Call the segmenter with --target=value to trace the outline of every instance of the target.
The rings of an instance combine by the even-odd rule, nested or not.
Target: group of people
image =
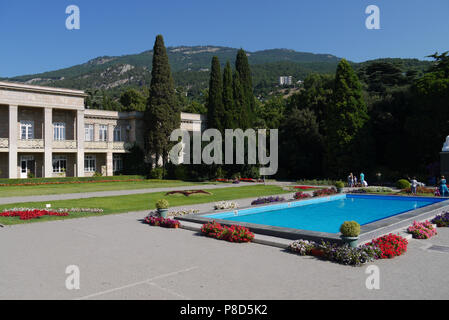
[[[353,175],[353,173],[350,173],[348,177],[348,184],[349,188],[360,187],[367,187],[368,185],[367,180],[366,182],[364,173],[361,173],[360,175],[360,179],[358,182],[357,176]]]

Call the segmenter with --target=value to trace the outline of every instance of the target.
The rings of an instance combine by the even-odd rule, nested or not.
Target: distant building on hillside
[[[280,76],[279,79],[279,84],[282,85],[292,85],[293,81],[292,76]]]

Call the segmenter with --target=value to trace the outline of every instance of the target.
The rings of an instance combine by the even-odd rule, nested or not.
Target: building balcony
[[[53,146],[52,144],[53,149],[57,149],[72,150],[77,149],[77,141],[73,140],[60,140],[56,141],[53,141]]]
[[[113,150],[124,151],[125,151],[132,147],[132,144],[128,142],[124,142],[124,141],[122,142],[113,142]]]
[[[9,148],[9,139],[7,138],[0,138],[0,149],[5,149]]]
[[[21,140],[21,139],[17,141],[17,145],[18,149],[36,150],[43,149],[44,149],[44,140],[42,139],[31,139]]]
[[[104,141],[86,141],[85,144],[85,149],[89,150],[96,149],[94,150],[103,149],[108,149],[108,142]]]

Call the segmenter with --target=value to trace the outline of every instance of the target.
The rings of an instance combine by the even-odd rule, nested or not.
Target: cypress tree
[[[249,127],[253,124],[254,120],[255,108],[255,103],[253,89],[252,79],[251,72],[248,60],[246,53],[243,49],[240,49],[237,54],[236,61],[235,65],[240,77],[240,80],[243,91],[243,97],[242,105],[246,108],[246,112],[248,119]]]
[[[327,138],[326,166],[330,175],[341,177],[349,170],[362,170],[361,156],[363,152],[360,150],[361,142],[361,133],[365,131],[364,127],[368,120],[367,108],[362,96],[362,88],[357,76],[348,62],[343,58],[337,67],[334,90],[331,103],[328,108],[328,112],[326,120]]]
[[[235,71],[233,78],[233,85],[234,105],[235,127],[240,129],[245,130],[250,127],[247,110],[244,105],[246,101],[244,94],[244,90],[242,86],[240,76],[238,71]]]
[[[167,161],[168,153],[173,143],[170,142],[170,136],[172,131],[180,127],[180,109],[176,101],[174,83],[171,72],[168,58],[162,35],[157,35],[153,50],[152,77],[150,87],[150,92],[145,113],[145,121],[146,133],[145,146],[147,157],[155,156],[156,166],[158,161],[162,156],[163,166]]]
[[[207,105],[208,113],[208,127],[220,130],[220,132],[223,132],[224,126],[223,122],[225,113],[223,104],[223,100],[222,96],[223,90],[221,74],[220,63],[218,57],[214,56],[212,60],[211,72],[210,77],[209,88],[209,92]]]
[[[232,71],[229,61],[226,64],[223,75],[223,103],[225,114],[224,120],[223,122],[225,129],[233,129],[237,128],[236,121],[234,101]]]

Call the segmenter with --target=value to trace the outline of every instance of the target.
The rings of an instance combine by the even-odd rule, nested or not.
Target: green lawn
[[[67,217],[41,217],[43,218],[27,221],[21,221],[18,217],[10,218],[0,217],[0,224],[7,225],[53,220],[68,219],[83,217],[135,211],[139,211],[155,209],[155,202],[159,199],[163,198],[168,200],[171,207],[196,204],[221,201],[234,200],[246,198],[259,197],[279,194],[290,193],[277,186],[271,186],[258,185],[254,186],[249,186],[229,188],[223,188],[211,190],[212,195],[196,195],[192,197],[165,196],[165,192],[150,193],[144,194],[121,196],[95,198],[68,200],[63,200],[50,202],[53,208],[100,208],[104,209],[104,213],[100,214],[90,213],[74,213]],[[4,205],[0,206],[0,211],[7,209],[18,207],[31,208],[44,208],[48,202],[37,202],[33,203],[24,203]]]
[[[173,180],[143,180],[145,181],[125,182],[94,182],[84,183],[62,184],[47,185],[25,186],[0,186],[0,197],[32,196],[35,195],[46,195],[89,192],[104,191],[127,190],[135,189],[158,188],[197,185],[207,183],[195,183]]]

